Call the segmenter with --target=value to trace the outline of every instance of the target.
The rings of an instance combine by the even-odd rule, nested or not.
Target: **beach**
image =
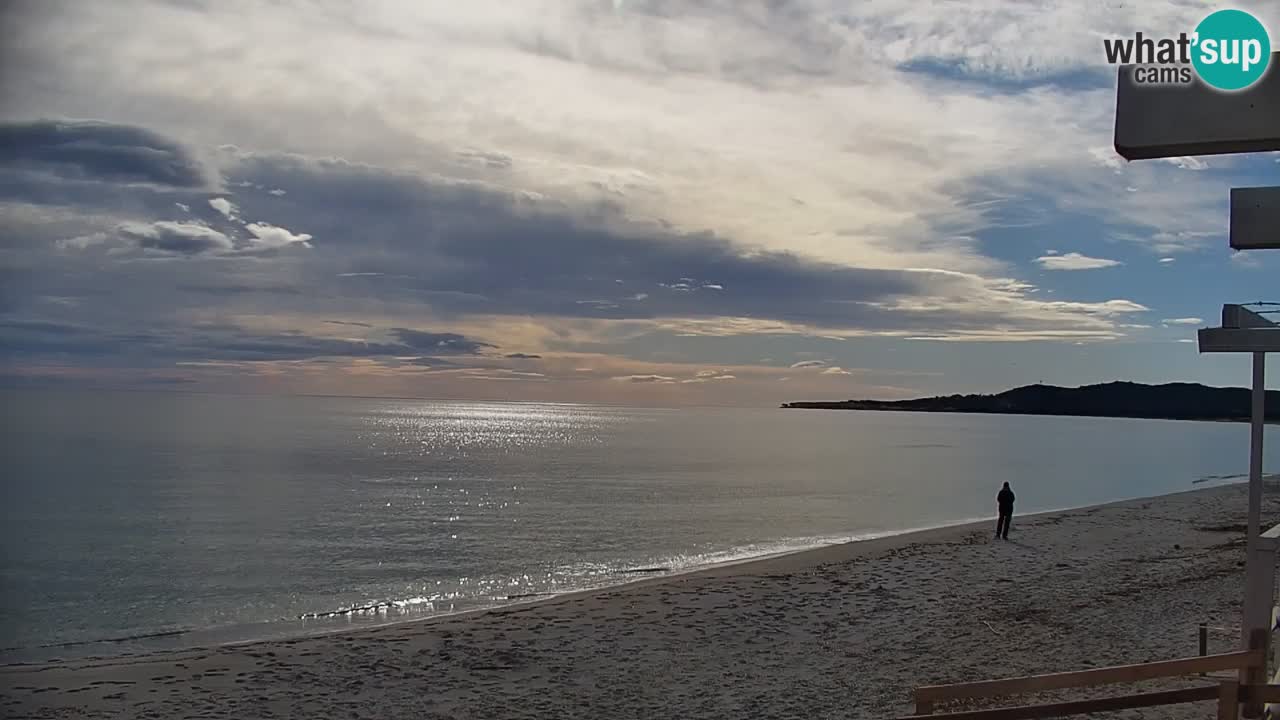
[[[887,718],[910,713],[911,688],[922,684],[966,681],[1189,656],[1197,653],[1197,624],[1212,625],[1210,652],[1234,649],[1243,576],[1244,486],[1231,485],[1083,509],[1014,518],[1010,542],[992,540],[994,521],[851,543],[492,610],[321,636],[153,654],[0,667],[5,717],[272,718]],[[1210,707],[1184,706],[1113,714],[1117,717],[1206,718]],[[1055,694],[1073,697],[1121,692],[1128,687]],[[1197,682],[1190,679],[1142,684],[1143,690]],[[1274,517],[1280,503],[1269,500],[1263,517]]]

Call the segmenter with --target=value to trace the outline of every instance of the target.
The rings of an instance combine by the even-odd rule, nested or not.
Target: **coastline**
[[[28,717],[56,717],[73,710],[85,717],[110,717],[125,711],[139,717],[193,716],[199,707],[239,716],[379,717],[414,713],[434,717],[828,716],[885,717],[905,709],[911,687],[930,682],[969,680],[1194,654],[1196,622],[1230,626],[1237,601],[1240,551],[1230,528],[1240,521],[1244,487],[1233,484],[1077,509],[1016,516],[1010,543],[991,543],[986,520],[752,559],[490,608],[318,635],[140,655],[4,666],[0,678],[9,712]]]
[[[712,574],[741,566],[840,547],[876,542],[890,542],[897,538],[963,528],[988,522],[985,520],[968,519],[925,527],[871,532],[861,536],[852,533],[849,539],[825,543],[822,538],[799,538],[792,541],[803,546],[678,568],[644,568],[618,571],[617,575],[631,577],[585,587],[497,599],[464,609],[424,612],[411,616],[369,620],[371,614],[357,608],[349,614],[341,612],[259,623],[251,626],[201,627],[165,630],[128,637],[57,643],[43,646],[4,648],[11,655],[48,655],[43,651],[77,647],[123,647],[126,643],[173,638],[173,645],[138,649],[122,649],[117,652],[93,652],[11,661],[0,655],[0,668],[84,661],[106,661],[192,651],[324,637],[335,634],[370,631],[408,624],[436,622],[482,615],[507,609],[590,596],[596,594],[704,574]],[[272,631],[241,638],[245,627],[272,627]],[[1031,513],[1027,517],[1072,509],[1062,508]],[[221,636],[235,639],[201,642],[192,638],[217,638]],[[308,621],[320,626],[306,628]]]
[[[967,410],[937,410],[894,408],[836,407],[839,401],[828,403],[824,401],[800,401],[791,403],[784,403],[779,406],[779,410],[799,410],[845,412],[893,413],[940,415],[982,415],[1030,417],[1040,417],[1161,421],[1172,422],[1249,424],[1252,419],[1248,417],[1215,417],[1211,418],[1191,417],[1166,417],[1150,415],[1097,415],[1058,413]],[[1269,426],[1280,426],[1280,419],[1266,419],[1263,424]]]
[[[753,571],[752,565],[815,553],[814,560],[819,562],[824,552],[843,555],[861,550],[872,552],[902,543],[935,541],[940,534],[975,530],[994,522],[994,515],[990,518],[972,518],[921,527],[850,534],[849,539],[827,542],[822,538],[794,538],[777,544],[795,543],[801,546],[776,551],[649,573],[647,569],[623,570],[618,575],[634,574],[632,578],[555,592],[535,593],[527,597],[513,596],[458,610],[443,610],[396,618],[372,619],[358,609],[348,615],[343,613],[264,622],[249,626],[171,629],[130,637],[60,643],[30,648],[6,648],[7,653],[48,655],[39,651],[81,646],[107,647],[156,638],[175,638],[173,645],[99,653],[84,653],[10,661],[0,656],[0,668],[84,661],[104,661],[277,642],[317,638],[338,634],[367,632],[408,624],[442,622],[457,618],[469,618],[510,609],[589,597],[597,594],[700,576],[720,577]],[[1199,479],[1216,484],[1154,496],[1130,498],[1086,505],[1055,508],[1017,515],[1023,520],[1059,513],[1085,511],[1139,500],[1159,498],[1200,491],[1235,483],[1245,474]],[[247,636],[242,630],[247,627],[270,628],[274,631]],[[1268,475],[1266,481],[1280,479],[1280,475]],[[320,627],[305,627],[306,622],[313,622]],[[344,616],[352,619],[343,625]],[[204,642],[193,638],[211,638]]]

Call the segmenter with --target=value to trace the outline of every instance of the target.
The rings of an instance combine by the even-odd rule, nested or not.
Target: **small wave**
[[[403,610],[418,606],[429,605],[434,607],[435,603],[451,599],[444,596],[435,596],[431,597],[417,597],[395,600],[382,601],[336,609],[336,610],[303,613],[297,616],[298,620],[332,618],[365,614],[382,613],[392,610]]]
[[[100,644],[115,644],[150,639],[181,636],[192,631],[188,629],[181,629],[144,633],[122,636],[36,645],[32,646],[20,646],[0,648],[0,652],[14,652],[35,649],[50,649],[79,647]]]

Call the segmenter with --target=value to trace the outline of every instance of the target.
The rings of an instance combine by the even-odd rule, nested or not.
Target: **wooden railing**
[[[1219,720],[1233,720],[1238,717],[1240,703],[1273,702],[1272,695],[1280,696],[1280,687],[1263,685],[1256,681],[1245,684],[1235,677],[1184,689],[1137,693],[1112,697],[934,714],[935,707],[940,703],[958,700],[1014,696],[1064,689],[1108,685],[1236,670],[1243,679],[1259,678],[1265,671],[1264,637],[1258,633],[1250,650],[1157,662],[957,684],[924,686],[915,690],[915,714],[900,720],[1034,720],[1125,709],[1217,700]]]
[[[1270,630],[1273,659],[1272,664],[1275,669],[1275,674],[1270,676],[1270,683],[1272,687],[1280,687],[1280,648],[1274,639],[1274,634],[1280,630],[1280,604],[1272,608],[1272,618]],[[1263,716],[1269,720],[1280,720],[1280,696],[1274,699],[1267,698],[1263,707]]]
[[[1252,562],[1258,562],[1256,576],[1246,582],[1246,605],[1242,630],[1247,650],[1207,656],[1206,625],[1200,628],[1201,657],[987,681],[918,687],[915,692],[915,714],[899,720],[1035,720],[1125,709],[1218,700],[1218,720],[1234,720],[1239,717],[1242,703],[1244,717],[1280,720],[1280,643],[1272,643],[1272,635],[1280,631],[1280,608],[1275,598],[1276,559],[1280,552],[1280,524],[1259,535],[1248,551]],[[1185,689],[1138,693],[1111,697],[934,714],[937,704],[957,700],[1016,696],[1056,690],[1134,682],[1164,678],[1184,677],[1235,670],[1236,677]],[[1268,649],[1275,651],[1273,674],[1268,672]],[[1265,608],[1271,608],[1271,621],[1267,627]],[[1255,615],[1264,614],[1260,622]]]
[[[1273,654],[1272,663],[1273,675],[1263,671],[1264,676],[1268,677],[1272,686],[1280,685],[1280,643],[1275,642],[1274,635],[1280,628],[1280,605],[1276,605],[1275,590],[1275,560],[1280,547],[1280,525],[1276,525],[1260,535],[1259,546],[1262,553],[1269,555],[1270,561],[1265,564],[1264,583],[1269,594],[1267,605],[1271,606],[1271,619],[1268,636]],[[1261,709],[1264,717],[1274,720],[1280,720],[1280,698],[1272,699],[1268,697]]]

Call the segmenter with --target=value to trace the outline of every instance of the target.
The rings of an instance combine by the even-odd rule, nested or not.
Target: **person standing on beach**
[[[998,511],[999,516],[996,533],[996,537],[1007,540],[1011,522],[1015,497],[1008,482],[1004,482],[1002,488],[997,495]]]

